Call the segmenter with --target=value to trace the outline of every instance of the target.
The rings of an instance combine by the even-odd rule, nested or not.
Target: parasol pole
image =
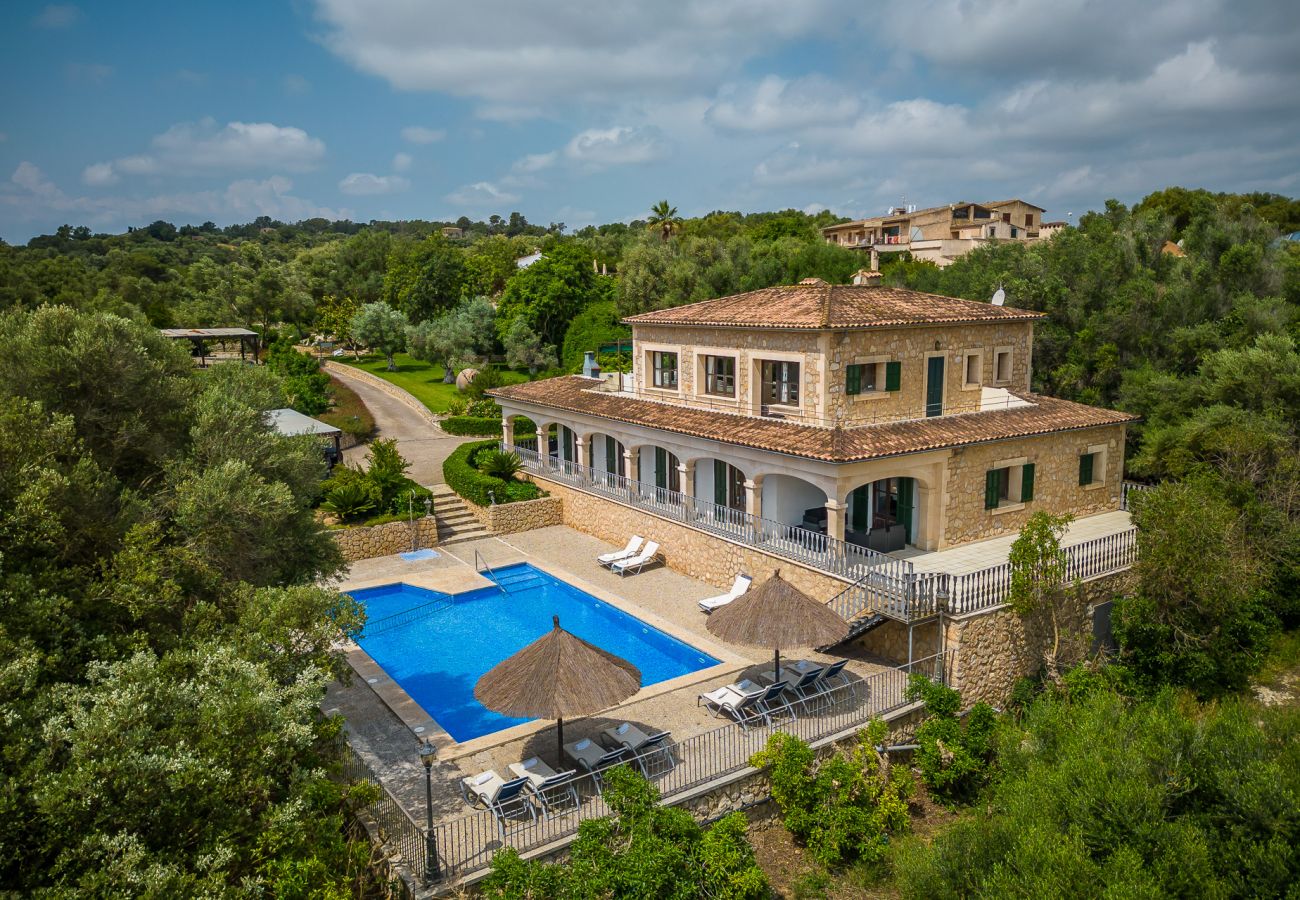
[[[781,680],[780,667],[780,655],[779,646],[775,650],[775,682],[779,682]]]
[[[564,769],[563,754],[563,717],[557,718],[557,764],[562,771]]]

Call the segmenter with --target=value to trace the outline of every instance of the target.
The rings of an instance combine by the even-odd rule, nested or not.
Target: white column
[[[751,480],[746,480],[743,484],[745,490],[746,504],[746,512],[756,517],[761,517],[762,513],[762,500],[761,493],[755,481]]]
[[[576,456],[576,464],[581,467],[587,466],[587,449],[588,437],[584,435],[580,435],[575,432],[575,441],[574,441]]]
[[[638,452],[634,452],[626,448],[623,453],[625,464],[626,477],[632,481],[639,481],[640,479]]]
[[[514,447],[514,430],[513,417],[503,413],[502,420],[502,440],[506,447]]]
[[[681,491],[686,497],[694,497],[694,471],[695,461],[688,463],[683,463],[679,462],[677,467]]]

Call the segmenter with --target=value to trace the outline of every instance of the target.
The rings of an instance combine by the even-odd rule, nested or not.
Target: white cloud
[[[831,125],[851,120],[860,109],[860,101],[843,87],[823,77],[815,75],[792,81],[771,75],[744,90],[730,88],[706,111],[706,118],[711,124],[727,130],[745,132],[783,131],[815,125]]]
[[[409,0],[316,0],[317,17],[325,24],[324,45],[355,68],[382,77],[398,89],[440,91],[481,101],[483,115],[497,118],[533,115],[552,104],[627,97],[671,97],[710,91],[752,59],[788,40],[834,33],[836,12],[845,8],[828,0],[714,0],[664,6],[632,0],[540,4],[526,0],[504,0],[489,7],[455,2],[414,3]]]
[[[351,173],[343,178],[338,184],[338,189],[345,194],[357,196],[366,196],[390,194],[402,192],[409,188],[410,183],[407,179],[397,175],[389,176],[382,176],[369,173]]]
[[[434,129],[421,126],[409,126],[401,129],[401,135],[404,140],[416,144],[429,144],[441,141],[446,137],[446,131],[442,129]]]
[[[558,158],[558,152],[552,151],[546,153],[530,154],[518,159],[512,166],[512,170],[519,173],[533,173],[547,169],[553,166]]]
[[[564,155],[568,160],[592,168],[602,168],[619,165],[642,164],[660,160],[669,154],[669,148],[657,129],[645,127],[616,126],[603,129],[589,129],[574,136],[564,148]]]
[[[120,180],[111,163],[95,163],[84,168],[82,175],[82,182],[91,186],[104,186],[112,184]]]
[[[410,169],[413,159],[411,155],[404,152],[399,152],[394,155],[391,165],[392,169],[397,172],[404,172]]]
[[[279,126],[269,123],[231,122],[222,127],[208,117],[197,123],[179,123],[152,139],[150,152],[95,164],[96,176],[104,180],[116,174],[139,175],[195,175],[272,169],[302,171],[313,168],[325,155],[325,144],[299,128]]]
[[[81,17],[81,10],[74,5],[66,4],[52,4],[44,7],[38,15],[33,19],[33,23],[36,27],[50,29],[58,29],[70,27],[78,22]]]
[[[234,181],[226,189],[223,196],[225,211],[238,217],[253,217],[265,215],[278,219],[289,221],[311,218],[337,219],[350,217],[351,211],[318,206],[310,201],[291,195],[292,181],[286,177],[277,175],[261,181],[247,179]]]
[[[446,195],[445,199],[456,206],[476,209],[514,203],[520,200],[520,196],[502,190],[491,182],[482,181],[465,185]]]
[[[311,82],[305,77],[299,74],[295,74],[291,73],[284,76],[282,80],[282,87],[285,94],[292,96],[302,96],[310,93],[312,88]]]

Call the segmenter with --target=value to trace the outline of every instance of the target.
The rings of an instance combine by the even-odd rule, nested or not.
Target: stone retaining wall
[[[338,529],[331,532],[335,539],[345,560],[350,563],[358,560],[386,556],[412,550],[412,526],[408,522],[400,521],[375,526]],[[414,524],[419,548],[435,547],[438,541],[436,520],[432,517],[420,517]]]
[[[557,496],[549,496],[536,499],[482,507],[464,499],[465,505],[478,521],[493,534],[509,534],[562,524],[563,520],[562,499]]]
[[[323,369],[332,374],[361,381],[389,395],[410,408],[423,418],[430,425],[437,428],[438,417],[410,393],[379,377],[358,368],[328,360],[324,360]]]
[[[660,556],[672,569],[725,590],[730,587],[737,573],[746,573],[759,584],[780,568],[783,578],[812,597],[827,601],[844,590],[849,582],[801,565],[655,515],[650,512],[630,507],[540,477],[535,480],[563,504],[563,524],[621,547],[633,533],[660,543]]]

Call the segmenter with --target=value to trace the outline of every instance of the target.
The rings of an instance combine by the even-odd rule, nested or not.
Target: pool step
[[[438,542],[443,545],[482,538],[490,536],[490,532],[484,527],[472,513],[464,500],[445,484],[437,484],[430,487],[434,500],[434,512],[438,527]]]
[[[526,572],[517,574],[497,575],[497,582],[503,589],[510,591],[519,588],[525,588],[540,584],[545,584],[547,580],[544,576],[534,572]]]

